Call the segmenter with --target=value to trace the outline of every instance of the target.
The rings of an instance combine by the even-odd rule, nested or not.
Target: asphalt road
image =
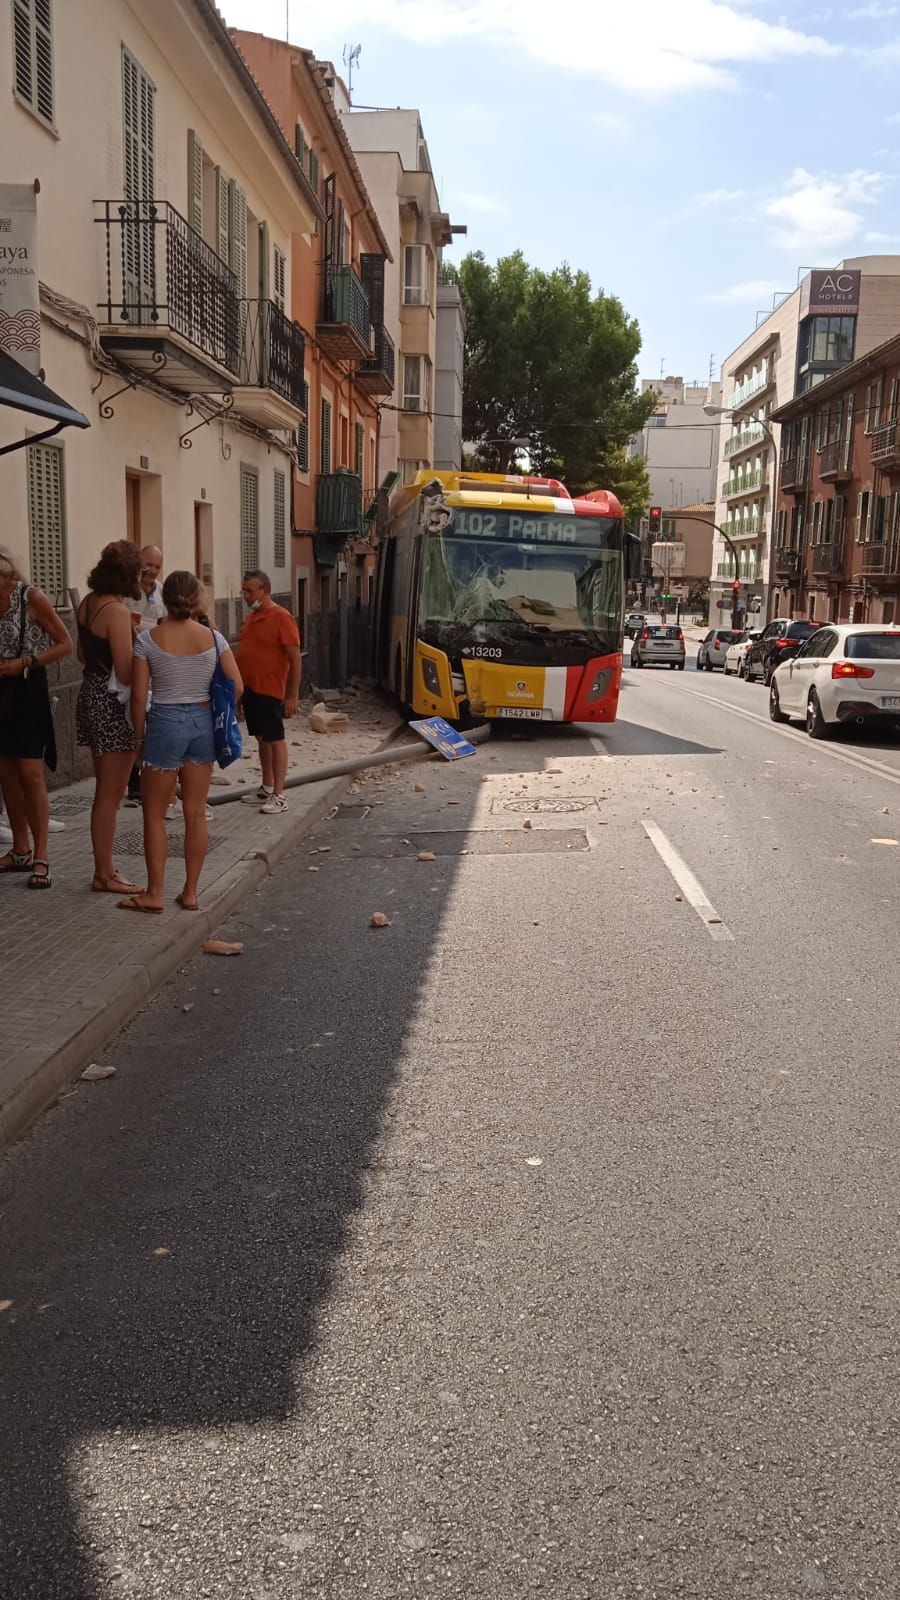
[[[402,1600],[519,1600],[896,1599],[898,1592],[898,1087],[896,941],[900,853],[900,740],[846,737],[825,746],[769,724],[764,690],[709,674],[628,671],[619,725],[596,738],[573,732],[490,744],[469,763],[411,768],[366,782],[229,928],[246,943],[239,961],[199,957],[107,1052],[117,1077],[77,1088],[0,1166],[0,1348],[0,1593],[4,1600]]]

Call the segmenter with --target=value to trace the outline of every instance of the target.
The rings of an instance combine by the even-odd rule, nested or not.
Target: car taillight
[[[650,634],[648,629],[644,629],[642,633],[642,641],[646,641],[650,639]]]
[[[683,642],[684,638],[683,631],[679,628],[677,636],[679,642]]]
[[[789,646],[794,647],[798,641],[785,637],[781,637],[774,640],[774,644],[776,648],[784,648]]]
[[[843,660],[834,663],[831,670],[831,676],[833,680],[850,678],[869,679],[875,676],[875,669],[868,667],[862,667],[851,661]]]

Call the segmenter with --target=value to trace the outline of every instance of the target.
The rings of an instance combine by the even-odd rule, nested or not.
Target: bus
[[[621,683],[625,582],[640,571],[640,541],[624,531],[622,507],[614,495],[601,489],[575,499],[558,480],[512,475],[427,470],[394,492],[380,543],[374,597],[375,674],[379,683],[418,716],[440,715],[452,723],[469,720],[608,723],[615,719]]]

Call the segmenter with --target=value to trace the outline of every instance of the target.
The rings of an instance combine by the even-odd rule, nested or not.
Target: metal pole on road
[[[419,759],[445,759],[425,741],[419,741],[415,745],[403,744],[393,748],[389,747],[365,756],[357,757],[288,775],[284,788],[293,788],[356,773],[373,767]],[[245,795],[255,794],[260,786],[258,781],[231,787],[227,790],[211,789],[206,801],[211,807],[240,800]],[[465,734],[468,740],[476,744],[483,743],[490,735],[490,726],[485,724]]]

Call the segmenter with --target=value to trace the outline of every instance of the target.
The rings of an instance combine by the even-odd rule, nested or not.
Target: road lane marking
[[[678,852],[656,823],[644,820],[642,824],[646,833],[686,899],[698,915],[713,939],[723,941],[730,941],[735,938],[709,901],[701,885]]]
[[[822,741],[807,741],[815,746],[811,753],[823,755],[872,773],[900,785],[900,772],[880,762],[856,753],[840,750]],[[773,723],[771,719],[732,704],[716,697],[684,688],[683,692],[711,703],[791,741],[795,748],[803,748],[803,743],[796,732]]]

